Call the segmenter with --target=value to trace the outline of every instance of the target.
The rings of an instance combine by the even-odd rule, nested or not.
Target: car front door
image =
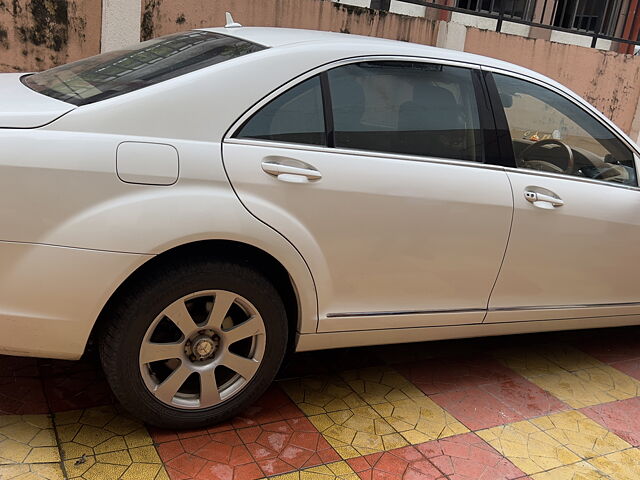
[[[509,244],[497,283],[492,293],[486,322],[504,322],[631,315],[640,313],[640,269],[636,268],[640,257],[640,191],[637,183],[634,153],[626,142],[600,119],[559,90],[521,77],[495,73],[487,81],[499,104],[497,110],[505,114],[498,122],[507,121],[517,168],[506,168],[514,193],[514,218]]]
[[[488,298],[505,251],[512,213],[512,196],[507,176],[501,167],[484,163],[486,150],[481,116],[488,112],[488,104],[477,105],[478,72],[467,68],[410,61],[369,61],[344,64],[302,80],[279,91],[249,113],[223,143],[224,164],[234,189],[248,210],[286,237],[304,256],[316,281],[319,309],[319,332],[480,323],[484,319]]]

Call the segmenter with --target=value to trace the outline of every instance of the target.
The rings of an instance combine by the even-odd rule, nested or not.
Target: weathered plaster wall
[[[231,11],[235,20],[243,25],[290,27],[344,32],[396,39],[425,44],[435,44],[437,35],[437,22],[423,18],[405,16],[375,11],[365,8],[343,5],[326,0],[218,0],[214,2],[210,0],[143,0],[142,15],[142,39],[148,39],[157,36],[196,27],[224,26],[224,11]]]
[[[638,119],[634,122],[640,99],[640,58],[613,52],[557,43],[539,39],[532,39],[469,28],[465,39],[465,51],[490,56],[521,65],[546,75],[569,87],[603,112],[634,139],[638,138],[640,126]]]
[[[98,53],[100,49],[101,15],[101,0],[0,0],[0,71],[7,72],[41,70],[56,65]]]

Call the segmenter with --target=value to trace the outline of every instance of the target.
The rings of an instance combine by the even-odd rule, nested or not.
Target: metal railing
[[[550,30],[586,36],[591,38],[591,47],[596,47],[598,39],[608,40],[629,46],[626,53],[633,53],[633,45],[640,45],[640,0],[396,0],[402,3],[417,5],[442,11],[463,13],[497,20],[495,31],[500,32],[505,21]],[[392,0],[371,0],[371,8],[381,10],[389,10]]]

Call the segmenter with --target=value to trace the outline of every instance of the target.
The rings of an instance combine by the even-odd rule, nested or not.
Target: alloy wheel
[[[244,388],[255,375],[261,364],[265,349],[266,336],[264,322],[256,308],[246,299],[232,292],[221,290],[207,290],[184,296],[167,306],[153,321],[143,337],[139,357],[140,370],[145,384],[150,393],[163,403],[181,409],[201,409],[215,406],[233,397]]]

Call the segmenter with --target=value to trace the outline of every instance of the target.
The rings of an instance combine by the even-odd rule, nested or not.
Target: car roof
[[[559,85],[551,79],[531,70],[503,61],[483,56],[460,51],[395,40],[359,35],[322,31],[274,27],[234,27],[230,28],[221,27],[217,28],[206,28],[198,29],[231,36],[269,47],[275,48],[304,43],[333,45],[339,44],[362,47],[362,55],[395,55],[418,56],[480,65],[502,69],[518,73]]]

